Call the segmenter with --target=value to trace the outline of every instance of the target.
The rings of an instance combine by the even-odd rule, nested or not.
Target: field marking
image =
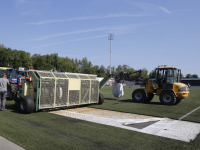
[[[93,108],[81,107],[83,108],[78,108],[62,110],[55,111],[49,112],[51,113],[64,116],[67,117],[78,119],[91,122],[105,125],[112,126],[125,129],[139,132],[158,136],[182,141],[187,142],[193,141],[200,132],[200,124],[186,121],[176,120],[171,119],[167,118],[161,118],[150,116],[141,115],[128,113],[119,112],[115,111],[105,110]],[[136,128],[135,126],[141,125],[145,125],[145,124],[150,124],[149,125],[144,126],[146,127],[140,128]],[[155,123],[151,124],[148,123],[152,123],[150,122],[154,122]]]
[[[199,107],[195,109],[183,116],[178,119],[178,120],[182,120],[184,118],[188,116],[197,110],[200,109],[200,105]]]

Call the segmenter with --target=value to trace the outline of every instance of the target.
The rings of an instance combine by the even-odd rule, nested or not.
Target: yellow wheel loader
[[[143,102],[150,102],[153,98],[155,95],[159,96],[160,102],[165,105],[172,105],[177,104],[183,99],[188,97],[190,93],[189,94],[189,90],[188,86],[182,83],[180,83],[181,74],[181,70],[176,68],[176,67],[164,65],[160,66],[158,66],[155,71],[156,75],[156,76],[155,80],[153,80],[147,79],[143,81],[144,88],[137,89],[133,91],[132,96],[133,101],[142,103]]]

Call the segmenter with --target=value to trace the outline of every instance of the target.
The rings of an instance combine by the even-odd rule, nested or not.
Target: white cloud
[[[128,31],[132,30],[137,26],[135,25],[129,25],[127,26],[110,27],[98,28],[93,29],[81,30],[70,32],[56,34],[52,35],[49,35],[33,39],[26,40],[29,41],[40,41],[50,38],[63,36],[73,34],[85,33],[89,32],[102,31],[106,31],[107,33],[110,32],[119,33]]]
[[[104,37],[108,37],[108,34],[104,35],[90,37],[79,39],[65,41],[53,43],[39,46],[33,48],[44,47],[55,45],[66,43],[71,42],[79,41],[91,39],[99,38]],[[129,33],[128,31],[124,32],[120,32],[115,34],[115,35],[119,35]]]
[[[53,20],[49,20],[38,22],[27,23],[25,24],[34,25],[39,25],[51,23],[65,22],[70,21],[86,20],[100,19],[109,18],[125,17],[137,17],[150,16],[146,14],[107,14],[109,15],[99,16],[89,16],[83,17],[71,18],[67,19]]]
[[[29,41],[39,41],[44,40],[50,38],[62,36],[66,35],[75,34],[82,33],[91,32],[95,31],[106,30],[106,28],[96,28],[98,29],[94,29],[82,30],[70,32],[62,33],[51,35],[46,36],[34,39],[26,40]]]
[[[85,38],[72,40],[59,42],[55,43],[48,44],[39,46],[37,47],[43,47],[55,45],[69,42],[79,41],[84,40],[98,38],[107,36],[109,35],[100,35],[102,36],[97,36]],[[35,48],[37,48],[36,46]]]
[[[171,14],[171,12],[166,8],[162,6],[159,6],[147,3],[136,3],[130,2],[131,4],[142,9],[146,11],[160,11],[161,10],[166,13]]]
[[[167,9],[161,6],[159,6],[161,9],[162,10],[166,13],[171,14],[171,12]]]

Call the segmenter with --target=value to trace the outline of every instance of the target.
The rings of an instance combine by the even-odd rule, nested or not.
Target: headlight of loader
[[[184,91],[189,91],[189,89],[187,85],[183,87],[178,90],[179,92]]]

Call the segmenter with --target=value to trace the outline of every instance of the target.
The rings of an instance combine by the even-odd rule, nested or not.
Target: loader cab
[[[158,66],[158,68],[156,68],[156,80],[157,88],[160,88],[173,89],[173,85],[174,83],[178,83],[180,82],[181,70],[177,69],[176,67],[164,65],[165,66]]]

